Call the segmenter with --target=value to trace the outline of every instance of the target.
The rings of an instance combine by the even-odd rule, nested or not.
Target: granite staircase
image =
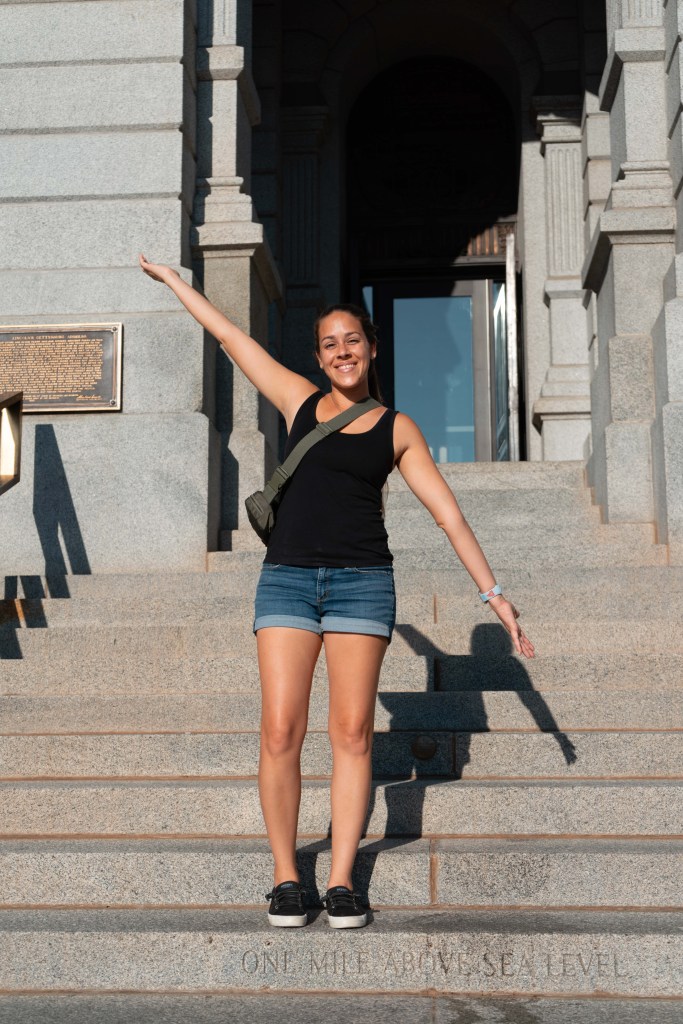
[[[355,881],[374,909],[370,926],[353,933],[332,931],[318,910],[306,930],[269,930],[264,898],[272,877],[256,785],[260,701],[251,624],[252,597],[262,552],[211,553],[205,574],[73,576],[56,580],[6,577],[0,622],[0,1022],[107,1020],[111,1021],[280,1021],[284,991],[301,1021],[378,1020],[398,1014],[406,1021],[681,1021],[683,1007],[683,572],[670,567],[649,526],[601,524],[577,463],[449,466],[443,470],[538,650],[536,660],[521,662],[441,534],[399,478],[390,480],[387,520],[396,561],[400,623],[387,656],[377,703],[373,795]],[[325,671],[322,662],[316,675],[306,744],[299,847],[303,880],[315,904],[330,860]]]

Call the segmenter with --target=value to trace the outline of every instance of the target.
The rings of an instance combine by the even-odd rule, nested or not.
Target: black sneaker
[[[308,916],[303,904],[303,897],[305,891],[298,881],[286,881],[274,887],[270,893],[266,894],[265,898],[271,900],[268,915],[269,924],[278,927],[297,927],[307,925]]]
[[[345,886],[336,886],[327,890],[326,895],[321,899],[326,907],[330,928],[354,928],[364,926],[367,922],[367,913],[363,908],[357,895]]]

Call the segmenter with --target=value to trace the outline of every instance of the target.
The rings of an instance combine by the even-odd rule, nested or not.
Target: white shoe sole
[[[268,914],[268,920],[270,925],[276,927],[298,927],[305,926],[308,922],[308,915],[293,915],[289,916]]]
[[[367,923],[367,914],[362,915],[356,915],[348,917],[330,917],[328,914],[328,922],[330,927],[338,929],[364,927]]]

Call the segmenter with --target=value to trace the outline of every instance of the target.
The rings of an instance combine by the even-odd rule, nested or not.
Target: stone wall
[[[121,413],[25,415],[22,482],[0,501],[0,566],[13,574],[203,568],[208,547],[216,547],[218,506],[210,469],[218,458],[218,436],[204,412],[205,343],[201,332],[168,290],[144,277],[136,264],[139,250],[153,260],[172,264],[190,281],[189,229],[195,183],[195,5],[177,0],[79,0],[75,2],[5,3],[0,6],[0,91],[8,98],[0,113],[4,155],[0,197],[3,227],[0,237],[0,319],[3,324],[123,322],[123,405]]]

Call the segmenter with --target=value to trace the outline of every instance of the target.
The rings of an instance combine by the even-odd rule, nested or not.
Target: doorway
[[[511,397],[517,390],[516,323],[517,286],[513,252],[505,242],[515,229],[520,145],[510,107],[497,85],[478,68],[453,58],[435,57],[406,60],[379,75],[360,96],[350,114],[347,132],[347,186],[348,208],[347,254],[348,290],[353,301],[362,301],[380,328],[379,375],[387,403],[411,416],[420,426],[437,463],[517,459],[517,409]]]
[[[505,281],[488,278],[464,280],[393,280],[365,283],[362,288],[363,302],[371,316],[381,325],[381,347],[377,362],[383,396],[388,405],[410,416],[420,426],[436,463],[508,460],[510,456],[510,419],[506,287]]]

